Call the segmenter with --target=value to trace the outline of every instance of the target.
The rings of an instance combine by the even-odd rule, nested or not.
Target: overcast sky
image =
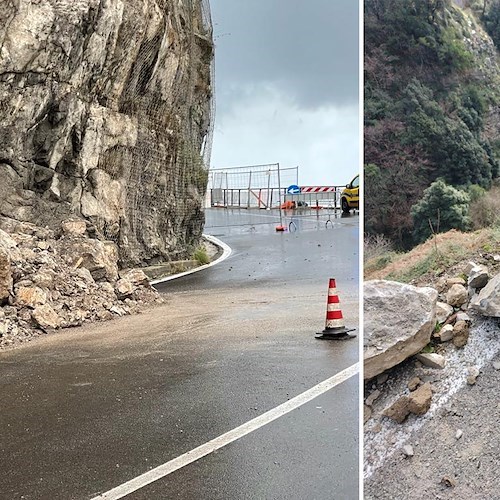
[[[352,0],[210,0],[216,48],[216,117],[211,167],[216,168],[279,162],[282,168],[299,166],[299,185],[344,185],[358,173],[359,159],[358,75],[359,59],[358,24],[358,1]]]

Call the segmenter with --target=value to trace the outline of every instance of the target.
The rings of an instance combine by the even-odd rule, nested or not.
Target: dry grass
[[[465,263],[471,260],[479,263],[485,259],[485,254],[500,253],[500,228],[491,227],[470,233],[464,233],[454,230],[436,235],[407,253],[403,254],[388,253],[382,266],[384,256],[378,256],[373,260],[365,263],[364,279],[389,279],[397,281],[417,283],[421,280],[428,283],[444,274],[460,274]]]
[[[485,192],[483,196],[472,202],[470,209],[470,214],[474,229],[478,229],[498,225],[500,224],[500,187],[494,187],[489,191]]]

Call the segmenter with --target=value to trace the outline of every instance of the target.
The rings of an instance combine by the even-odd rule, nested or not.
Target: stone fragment
[[[440,369],[444,368],[446,362],[445,358],[441,355],[436,353],[419,353],[416,357],[422,364],[428,367],[433,368]]]
[[[34,286],[20,286],[15,289],[15,304],[21,306],[27,306],[33,308],[39,305],[41,305],[47,302],[47,296],[44,290],[38,287]]]
[[[467,384],[470,385],[474,385],[480,373],[479,369],[475,366],[472,366],[468,368],[467,373]]]
[[[408,382],[407,386],[410,391],[413,391],[417,389],[422,383],[421,379],[419,377],[415,376]]]
[[[364,282],[364,378],[369,379],[374,377],[420,351],[430,340],[435,324],[435,311],[437,299],[437,291],[427,287],[418,288],[411,285],[381,280],[374,280]]]
[[[86,224],[85,220],[79,219],[68,219],[61,222],[61,227],[63,234],[67,235],[76,236],[83,236],[86,232]]]
[[[471,319],[469,315],[465,312],[461,312],[463,311],[456,313],[456,321],[464,321],[470,323],[471,321]]]
[[[377,383],[379,386],[384,384],[388,380],[389,376],[387,373],[381,373],[383,374],[378,375],[376,379]]]
[[[444,293],[447,289],[447,281],[446,277],[440,277],[437,281],[435,285],[436,290],[441,294],[442,293]]]
[[[452,306],[446,303],[438,301],[436,304],[436,321],[441,324],[445,322],[453,313],[454,310]]]
[[[372,412],[371,408],[369,406],[365,405],[364,406],[364,423],[365,423],[371,418]]]
[[[461,285],[465,287],[466,283],[466,282],[463,278],[459,277],[454,277],[456,278],[447,278],[446,283],[447,281],[447,287],[449,288],[457,284]]]
[[[476,265],[471,268],[468,274],[468,280],[467,282],[469,287],[476,289],[483,288],[487,283],[489,279],[489,275],[487,267],[482,265]]]
[[[441,479],[441,483],[445,485],[447,487],[455,487],[456,485],[456,480],[450,476],[445,476]]]
[[[32,317],[39,326],[43,329],[51,328],[53,329],[57,328],[61,326],[61,320],[57,314],[52,307],[48,304],[44,304],[35,308],[32,314]]]
[[[13,279],[11,269],[10,257],[8,253],[0,247],[0,305],[8,299],[12,295]]]
[[[120,278],[127,280],[134,285],[134,287],[140,286],[144,286],[148,287],[150,286],[148,276],[140,269],[130,269],[124,270],[119,272]]]
[[[455,437],[457,440],[461,438],[463,434],[463,431],[460,429],[459,428],[456,432]]]
[[[6,334],[7,330],[7,321],[6,316],[3,310],[1,308],[0,311],[0,337],[1,337]]]
[[[461,284],[456,283],[452,285],[446,293],[446,302],[450,305],[454,307],[460,307],[467,302],[468,296],[467,289]]]
[[[376,389],[366,398],[365,403],[368,406],[372,406],[374,401],[379,397],[381,393],[380,391]]]
[[[95,239],[83,238],[61,238],[57,243],[58,251],[67,257],[68,264],[74,267],[80,261],[79,266],[89,270],[92,276],[95,281],[106,280],[113,282],[118,278],[118,252],[115,244],[111,242],[103,242]]]
[[[407,396],[403,396],[398,399],[390,406],[381,413],[391,419],[399,423],[402,423],[410,413],[409,406],[409,399]]]
[[[500,274],[498,274],[489,281],[485,287],[481,289],[480,293],[472,299],[470,307],[485,316],[500,317]]]
[[[129,280],[122,278],[116,282],[115,287],[115,292],[119,299],[123,299],[132,295],[134,290],[134,286]]]
[[[457,321],[454,326],[453,333],[453,344],[459,348],[464,347],[467,343],[469,336],[469,327],[466,321]]]
[[[426,413],[429,409],[431,404],[432,398],[432,392],[430,383],[428,381],[410,394],[408,398],[408,410],[416,415],[422,415]]]
[[[402,448],[403,453],[406,457],[410,457],[414,456],[414,451],[413,446],[408,444],[408,445],[403,446],[403,450]]]
[[[494,369],[496,370],[500,370],[500,361],[494,361],[493,364]]]
[[[446,342],[452,340],[454,335],[453,330],[453,326],[450,324],[445,324],[441,329],[441,330],[434,335],[437,338],[442,342]]]

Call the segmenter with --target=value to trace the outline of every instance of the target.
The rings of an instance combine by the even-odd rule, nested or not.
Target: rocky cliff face
[[[121,267],[129,267],[184,257],[198,242],[203,226],[202,202],[207,176],[201,154],[208,151],[212,89],[210,71],[213,54],[213,44],[207,4],[198,0],[3,0],[0,4],[0,216],[57,229],[63,219],[76,216],[86,219],[89,235],[118,243]]]

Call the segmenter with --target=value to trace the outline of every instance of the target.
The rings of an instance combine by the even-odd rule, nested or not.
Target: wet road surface
[[[54,334],[16,350],[0,353],[1,432],[0,445],[0,499],[89,499],[183,454],[277,406],[357,362],[358,341],[335,342],[315,340],[314,333],[323,329],[328,278],[335,277],[347,326],[357,326],[358,302],[358,217],[338,218],[325,228],[324,216],[301,220],[297,231],[276,234],[274,215],[269,213],[271,223],[232,226],[207,218],[206,232],[216,235],[233,248],[233,255],[216,267],[158,286],[167,302],[140,315]],[[356,375],[303,406],[215,452],[127,496],[132,499],[227,499],[280,498],[351,499],[358,498],[358,381]]]

